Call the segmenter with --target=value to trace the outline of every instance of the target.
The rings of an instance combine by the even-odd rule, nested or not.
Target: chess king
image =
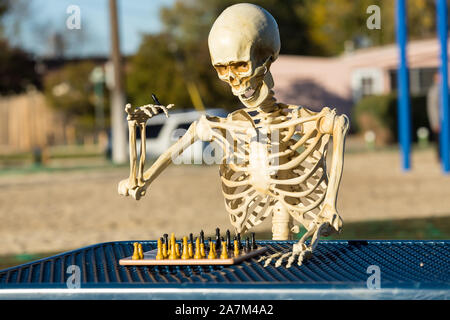
[[[231,113],[225,118],[203,115],[191,125],[185,135],[160,156],[148,170],[144,172],[145,150],[145,140],[141,144],[139,166],[137,160],[135,129],[145,130],[146,119],[171,106],[149,105],[133,109],[126,107],[130,129],[130,177],[119,183],[119,193],[137,199],[141,198],[150,184],[176,157],[197,140],[215,142],[222,147],[224,157],[219,168],[225,206],[236,233],[241,233],[259,224],[268,217],[272,218],[273,240],[285,240],[302,225],[307,231],[292,249],[262,258],[267,266],[275,257],[277,267],[287,258],[287,268],[295,262],[299,265],[312,253],[318,242],[320,236],[326,236],[341,230],[343,222],[336,209],[338,190],[342,174],[345,137],[350,123],[345,115],[337,115],[335,110],[325,107],[318,113],[301,106],[284,104],[276,101],[273,90],[274,83],[270,70],[271,64],[275,62],[280,50],[280,39],[277,23],[270,13],[257,5],[242,3],[227,7],[214,22],[209,35],[208,42],[212,65],[217,72],[219,79],[229,84],[232,92],[245,107]],[[329,138],[333,150],[331,157],[327,157]],[[309,246],[305,242],[310,239]]]

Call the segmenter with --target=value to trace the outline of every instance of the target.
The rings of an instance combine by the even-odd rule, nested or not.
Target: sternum
[[[259,193],[266,194],[269,189],[270,185],[270,170],[268,150],[267,145],[263,143],[256,141],[252,141],[249,146],[249,160],[248,169],[250,182]]]

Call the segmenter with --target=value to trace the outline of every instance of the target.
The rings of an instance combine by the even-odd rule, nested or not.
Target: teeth
[[[246,98],[248,98],[252,96],[255,92],[255,90],[251,88],[249,88],[244,92],[243,96]]]

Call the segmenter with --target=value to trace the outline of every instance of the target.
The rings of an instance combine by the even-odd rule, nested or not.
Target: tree
[[[308,31],[313,43],[324,49],[324,54],[329,55],[333,55],[340,54],[344,49],[345,42],[349,40],[353,42],[356,48],[362,46],[383,45],[395,42],[395,1],[377,0],[360,0],[356,1],[342,0],[317,0],[313,1],[308,1],[302,15],[307,22]],[[436,31],[436,14],[435,1],[419,0],[407,0],[408,22],[408,33],[410,39],[419,39],[431,37],[435,37]],[[381,29],[376,29],[372,30],[367,28],[366,22],[371,13],[367,13],[367,8],[372,5],[376,5],[380,8],[381,18]]]
[[[188,82],[195,82],[204,103],[207,107],[220,107],[230,109],[237,106],[239,102],[231,94],[229,87],[218,79],[209,59],[209,54],[205,40],[201,44],[191,43],[183,44],[183,47],[179,47],[176,40],[166,34],[144,36],[138,52],[131,60],[127,68],[127,93],[132,104],[136,106],[152,103],[151,94],[155,93],[162,104],[174,103],[176,108],[193,108],[193,104],[189,95],[187,87]]]
[[[262,7],[270,12],[276,20],[280,31],[281,45],[281,54],[322,55],[325,53],[324,49],[319,45],[313,41],[308,31],[310,18],[307,10],[309,10],[311,1],[305,0],[285,0],[281,1],[273,0],[260,0],[251,2]],[[207,39],[209,31],[214,21],[221,12],[226,8],[234,4],[243,2],[238,0],[193,0],[183,1],[177,0],[171,8],[163,8],[161,11],[161,18],[165,27],[165,31],[181,41],[186,42],[198,41],[201,39]]]
[[[14,3],[9,0],[0,0],[0,94],[4,95],[21,93],[26,90],[28,86],[39,86],[39,81],[38,76],[35,70],[35,63],[28,53],[21,49],[12,47],[5,38],[4,32],[3,19],[11,10]]]
[[[205,105],[209,107],[223,107],[229,110],[235,109],[240,103],[236,97],[232,96],[229,86],[218,79],[211,65],[207,43],[209,31],[215,19],[226,7],[242,1],[236,0],[178,0],[170,7],[163,8],[160,13],[163,29],[162,34],[144,36],[139,51],[132,59],[128,69],[128,93],[132,102],[139,105],[151,103],[150,94],[155,92],[163,103],[174,103],[180,107],[191,107],[192,103],[187,92],[186,82],[196,82]],[[379,0],[286,0],[282,1],[272,0],[251,1],[268,10],[277,21],[280,30],[281,46],[281,54],[332,56],[342,53],[349,39],[356,47],[387,44],[395,42],[395,1]],[[435,6],[433,1],[421,0],[408,0],[409,34],[411,39],[435,36]],[[380,6],[381,18],[381,30],[371,30],[367,28],[366,23],[369,16],[366,9],[373,4]]]
[[[35,70],[35,63],[26,52],[18,48],[11,48],[5,40],[0,39],[0,94],[4,95],[21,93],[27,89],[27,87],[31,85],[35,87],[39,85],[39,81],[38,76]]]
[[[241,1],[231,0],[220,1],[216,0],[187,1],[177,1],[170,7],[161,9],[161,18],[164,28],[162,34],[143,36],[140,48],[135,56],[131,59],[127,73],[127,91],[130,100],[135,105],[141,105],[151,103],[150,94],[155,93],[159,97],[161,102],[166,104],[173,103],[179,107],[192,107],[193,105],[187,90],[187,83],[195,83],[206,107],[221,107],[231,111],[241,105],[239,99],[233,96],[228,85],[218,79],[215,71],[211,64],[207,42],[208,34],[212,24],[219,14],[227,7]],[[279,28],[284,31],[281,35],[283,52],[289,54],[299,53],[306,54],[323,54],[320,48],[310,43],[302,34],[306,34],[305,25],[295,13],[294,7],[299,2],[295,0],[289,0],[279,3],[274,0],[264,0],[261,5],[268,8],[283,27]]]
[[[92,85],[89,81],[90,75],[95,66],[94,62],[87,61],[72,63],[68,64],[62,68],[47,74],[44,80],[44,92],[47,100],[52,107],[64,114],[65,121],[70,122],[74,122],[80,130],[87,131],[92,131],[94,128],[94,119],[95,109]]]

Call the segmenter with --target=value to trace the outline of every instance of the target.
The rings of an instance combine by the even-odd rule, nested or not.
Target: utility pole
[[[112,140],[112,161],[116,164],[122,164],[127,162],[127,139],[125,115],[125,99],[123,87],[122,66],[121,60],[118,22],[117,5],[116,0],[109,0],[111,40],[111,60],[113,64],[114,76],[114,84],[112,89],[111,106],[111,118]]]

